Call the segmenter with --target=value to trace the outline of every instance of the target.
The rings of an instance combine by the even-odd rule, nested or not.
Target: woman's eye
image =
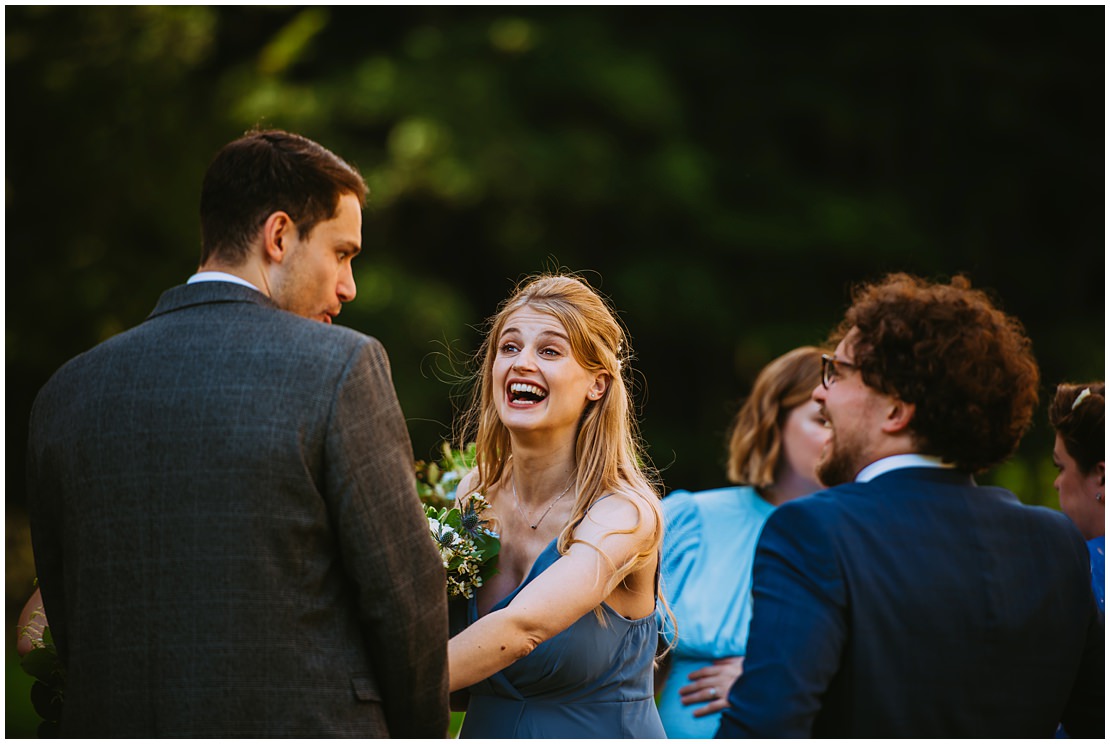
[[[501,353],[512,353],[518,350],[517,349],[516,345],[512,343],[505,343],[501,345],[500,350]]]
[[[546,356],[558,356],[560,352],[558,350],[551,348],[544,348],[540,353]]]

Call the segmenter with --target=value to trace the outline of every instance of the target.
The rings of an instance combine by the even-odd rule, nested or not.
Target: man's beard
[[[841,444],[835,430],[821,458],[817,464],[816,473],[820,482],[828,488],[853,481],[858,471],[854,449],[848,442]]]

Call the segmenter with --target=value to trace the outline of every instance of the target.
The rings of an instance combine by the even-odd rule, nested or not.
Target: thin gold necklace
[[[563,492],[549,503],[546,509],[538,520],[533,524],[525,514],[521,507],[515,484],[515,471],[511,477],[514,500],[518,511],[522,517],[530,526],[532,530],[536,530],[553,507],[553,506],[569,492],[570,488],[574,483],[573,475]]]

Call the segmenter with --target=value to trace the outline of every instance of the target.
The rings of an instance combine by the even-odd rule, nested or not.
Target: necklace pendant
[[[566,487],[557,497],[550,502],[539,519],[535,524],[530,523],[530,519],[525,514],[521,507],[515,484],[515,472],[512,477],[512,490],[516,507],[518,512],[527,524],[535,531],[551,510],[555,504],[567,494],[574,483],[573,472],[571,478]]]

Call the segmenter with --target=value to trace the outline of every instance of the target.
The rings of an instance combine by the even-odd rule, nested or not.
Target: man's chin
[[[816,469],[816,474],[820,483],[826,487],[833,487],[854,481],[855,469],[852,463],[832,452],[830,456],[820,461]]]

